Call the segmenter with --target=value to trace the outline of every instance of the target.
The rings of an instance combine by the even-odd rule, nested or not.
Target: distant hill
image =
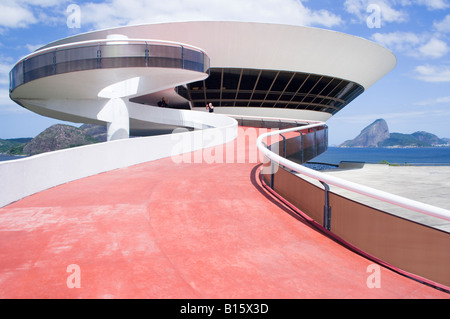
[[[0,154],[2,154],[19,155],[23,153],[23,149],[24,145],[33,139],[31,138],[16,138],[14,139],[0,139]]]
[[[377,119],[377,120],[362,130],[360,134],[355,138],[351,140],[346,141],[339,146],[341,147],[378,147],[378,144],[384,141],[390,137],[388,126],[384,119]]]
[[[433,134],[423,131],[419,131],[412,134],[393,133],[389,133],[389,130],[386,121],[382,119],[379,119],[374,122],[362,130],[360,134],[355,139],[343,142],[339,147],[392,147],[390,148],[399,147],[427,147],[450,146],[450,139],[444,138],[440,138]]]
[[[83,132],[100,142],[105,142],[107,139],[107,130],[105,126],[90,124],[83,124],[80,128]]]
[[[46,129],[34,138],[23,147],[23,153],[27,155],[34,155],[46,152],[58,150],[73,147],[91,144],[100,142],[80,128],[62,124],[56,124]]]
[[[0,153],[10,155],[34,155],[46,152],[58,150],[73,147],[91,144],[106,141],[106,127],[97,125],[85,124],[78,128],[70,125],[56,124],[46,129],[34,138],[0,139]]]
[[[101,142],[105,142],[107,139],[107,133],[106,126],[88,124],[84,124],[78,128],[74,126],[62,124],[56,124],[46,129],[34,138],[0,139],[0,154],[13,155],[34,155],[46,152]]]
[[[389,138],[383,141],[378,144],[379,147],[429,147],[433,145],[431,144],[420,140],[411,134],[391,133]]]
[[[442,139],[433,134],[427,132],[421,131],[419,131],[412,134],[412,136],[413,136],[420,141],[424,142],[433,146],[444,145],[450,144],[449,142],[450,140],[448,139]]]

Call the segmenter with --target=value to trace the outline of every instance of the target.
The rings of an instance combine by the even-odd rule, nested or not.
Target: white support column
[[[98,97],[109,99],[108,101],[99,113],[98,112],[97,118],[107,122],[107,140],[110,141],[120,139],[129,138],[129,114],[127,104],[123,98],[135,94],[138,90],[140,81],[140,77],[135,77],[115,83],[104,88],[98,93]]]
[[[114,140],[121,139],[129,138],[129,114],[127,106],[125,102],[122,98],[111,98],[105,105],[102,110],[98,113],[97,118],[103,120],[107,122],[107,140],[110,141]]]

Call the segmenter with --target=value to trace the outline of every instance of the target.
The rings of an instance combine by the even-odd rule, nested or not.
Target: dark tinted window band
[[[219,107],[254,107],[300,109],[311,110],[335,114],[363,92],[364,88],[359,84],[341,79],[325,76],[297,72],[245,69],[211,68],[209,78],[203,81],[192,83],[187,86],[194,106],[203,106],[210,102]]]
[[[208,73],[210,64],[209,57],[202,52],[188,47],[181,46],[150,43],[141,41],[137,43],[133,42],[121,44],[119,43],[115,44],[105,43],[75,44],[72,46],[45,51],[31,56],[22,60],[16,64],[10,73],[10,90],[12,92],[17,87],[28,82],[41,78],[54,75],[87,70],[113,68],[144,67],[153,67],[176,68]]]

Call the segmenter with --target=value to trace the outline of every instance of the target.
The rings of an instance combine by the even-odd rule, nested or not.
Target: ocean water
[[[427,164],[432,165],[450,165],[450,147],[420,148],[347,148],[329,147],[327,151],[312,160],[311,162],[334,164],[338,165],[342,161],[352,161],[370,163],[378,163],[382,161],[386,161],[392,164],[410,164],[423,165]]]
[[[0,154],[0,161],[5,161],[19,159],[24,157],[26,156],[12,156]]]

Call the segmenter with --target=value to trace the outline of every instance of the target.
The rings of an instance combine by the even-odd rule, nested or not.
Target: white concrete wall
[[[157,136],[118,140],[41,154],[22,159],[0,162],[0,207],[4,206],[25,197],[52,187],[89,176],[108,171],[150,161],[173,156],[192,151],[225,143],[237,137],[237,122],[233,119],[224,116],[209,114],[199,114],[205,120],[204,124],[215,127],[207,129]],[[177,123],[181,125],[187,124],[182,117]],[[191,117],[200,112],[188,111]],[[188,117],[187,121],[194,120]]]
[[[217,114],[234,115],[238,115],[256,117],[266,117],[278,119],[298,119],[300,122],[300,119],[307,119],[311,121],[317,121],[326,122],[330,117],[331,119],[332,114],[324,112],[313,111],[309,110],[295,109],[263,108],[251,107],[218,107],[213,111]],[[194,107],[193,110],[208,112],[205,107],[201,108]]]

